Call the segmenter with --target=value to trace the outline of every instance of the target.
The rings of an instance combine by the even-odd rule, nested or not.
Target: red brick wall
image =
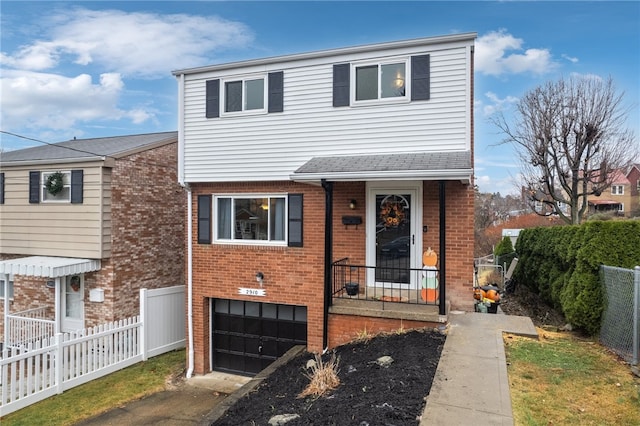
[[[209,299],[214,298],[245,300],[308,306],[308,349],[315,352],[322,349],[324,270],[324,219],[325,195],[322,187],[289,182],[267,183],[202,183],[192,185],[193,197],[193,273],[195,369],[196,375],[209,372],[210,326]],[[299,248],[240,245],[198,244],[196,240],[197,232],[197,196],[217,193],[304,193],[304,247]],[[473,239],[473,187],[457,182],[446,182],[447,234],[447,294],[453,309],[472,309]],[[366,240],[366,191],[364,182],[348,183],[334,183],[333,223],[333,260],[347,256],[353,264],[365,264]],[[401,328],[423,327],[429,323],[332,315],[329,321],[329,344],[334,347],[366,328],[371,331],[393,330]],[[425,182],[423,190],[423,223],[428,226],[428,232],[422,234],[424,248],[430,247],[439,252],[439,202],[437,182]],[[255,275],[259,270],[265,274],[264,287],[267,297],[238,296],[238,287],[258,288]],[[343,226],[341,218],[345,215],[362,217],[362,225]],[[349,208],[350,199],[356,199],[356,210]]]
[[[320,350],[322,346],[324,259],[324,191],[321,187],[290,182],[275,182],[271,183],[192,184],[193,198],[193,302],[195,361],[195,373],[200,374],[209,371],[210,325],[209,302],[210,298],[232,299],[306,306],[308,314],[308,345],[311,350]],[[303,193],[303,217],[304,247],[278,247],[246,245],[197,244],[197,196],[218,193]],[[264,274],[263,286],[267,297],[243,296],[238,294],[238,287],[259,288],[255,275],[259,271]]]
[[[427,327],[436,327],[441,324],[433,322],[416,321],[396,319],[369,317],[365,317],[353,315],[330,314],[328,324],[330,332],[329,334],[328,345],[331,348],[347,343],[357,338],[362,337],[371,336],[383,332],[388,332]]]

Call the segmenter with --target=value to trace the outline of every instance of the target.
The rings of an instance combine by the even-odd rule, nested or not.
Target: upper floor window
[[[225,81],[223,87],[223,91],[224,113],[230,113],[246,111],[260,112],[264,112],[265,108],[266,91],[265,78],[261,77],[258,78],[252,78],[229,81]]]
[[[70,202],[71,186],[71,171],[57,171],[55,172],[42,172],[42,178],[41,193],[43,202],[50,202],[55,201],[66,202]]]
[[[14,298],[14,284],[13,279],[11,276],[9,277],[8,290],[9,298],[12,299]],[[5,284],[4,279],[0,279],[0,299],[4,299],[5,295]]]
[[[611,190],[611,194],[614,195],[624,195],[624,186],[622,185],[612,185]]]
[[[385,99],[387,98],[404,99],[406,95],[408,83],[406,77],[407,61],[393,63],[354,66],[353,70],[355,78],[355,89],[354,98],[355,102]]]
[[[430,54],[425,54],[385,61],[333,64],[333,106],[338,107],[417,101],[427,101],[431,98],[430,83]]]
[[[242,114],[273,113],[283,112],[284,108],[284,71],[274,71],[266,75],[250,76],[239,78],[215,79],[206,81],[205,114],[207,118],[216,118],[222,116],[232,116]]]

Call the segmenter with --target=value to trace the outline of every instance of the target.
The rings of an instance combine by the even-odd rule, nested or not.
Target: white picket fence
[[[184,317],[184,285],[167,289],[151,290],[141,290],[141,315],[72,333],[60,333],[52,337],[30,343],[20,350],[6,351],[0,361],[0,417],[74,387],[127,367],[156,355],[185,346]],[[183,325],[181,334],[176,326],[167,326],[171,320]],[[162,333],[163,328],[169,332]]]

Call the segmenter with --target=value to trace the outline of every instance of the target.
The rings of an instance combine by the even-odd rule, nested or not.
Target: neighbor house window
[[[263,196],[216,196],[214,203],[216,224],[215,225],[215,239],[219,241],[229,241],[240,240],[244,241],[281,242],[286,242],[287,197],[283,195],[267,195]]]
[[[624,212],[624,203],[619,203],[618,206],[618,211],[620,212]]]
[[[12,299],[14,298],[14,283],[12,277],[9,278],[9,283],[8,288],[9,298]],[[4,299],[5,295],[4,296],[5,288],[5,283],[3,279],[1,279],[0,282],[0,299]]]
[[[71,171],[63,171],[61,172],[43,172],[42,176],[41,193],[43,202],[70,202],[71,198]],[[58,177],[62,177],[62,185],[59,186]]]
[[[398,100],[407,99],[408,83],[407,77],[408,61],[399,61],[399,62],[356,65],[352,68],[355,84],[353,95],[355,102],[361,102],[381,100]]]
[[[257,78],[250,78],[235,80],[228,80],[223,82],[223,109],[224,113],[236,113],[246,111],[261,112],[265,111],[265,101],[267,94],[266,90],[265,77],[259,77]]]
[[[612,195],[624,195],[624,186],[622,185],[614,185],[611,187],[611,191]]]

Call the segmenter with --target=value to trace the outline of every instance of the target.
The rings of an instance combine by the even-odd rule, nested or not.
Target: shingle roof
[[[99,157],[119,157],[146,147],[164,142],[177,141],[178,131],[167,132],[86,139],[77,139],[46,145],[5,152],[0,155],[0,164],[7,164],[11,163],[50,160],[53,162],[57,160],[82,159],[93,159]]]
[[[471,183],[473,178],[472,160],[470,150],[461,152],[440,152],[430,153],[426,152],[412,153],[347,156],[319,157],[314,157],[289,176],[291,180],[303,182],[338,181],[412,180],[459,180],[466,184]]]

